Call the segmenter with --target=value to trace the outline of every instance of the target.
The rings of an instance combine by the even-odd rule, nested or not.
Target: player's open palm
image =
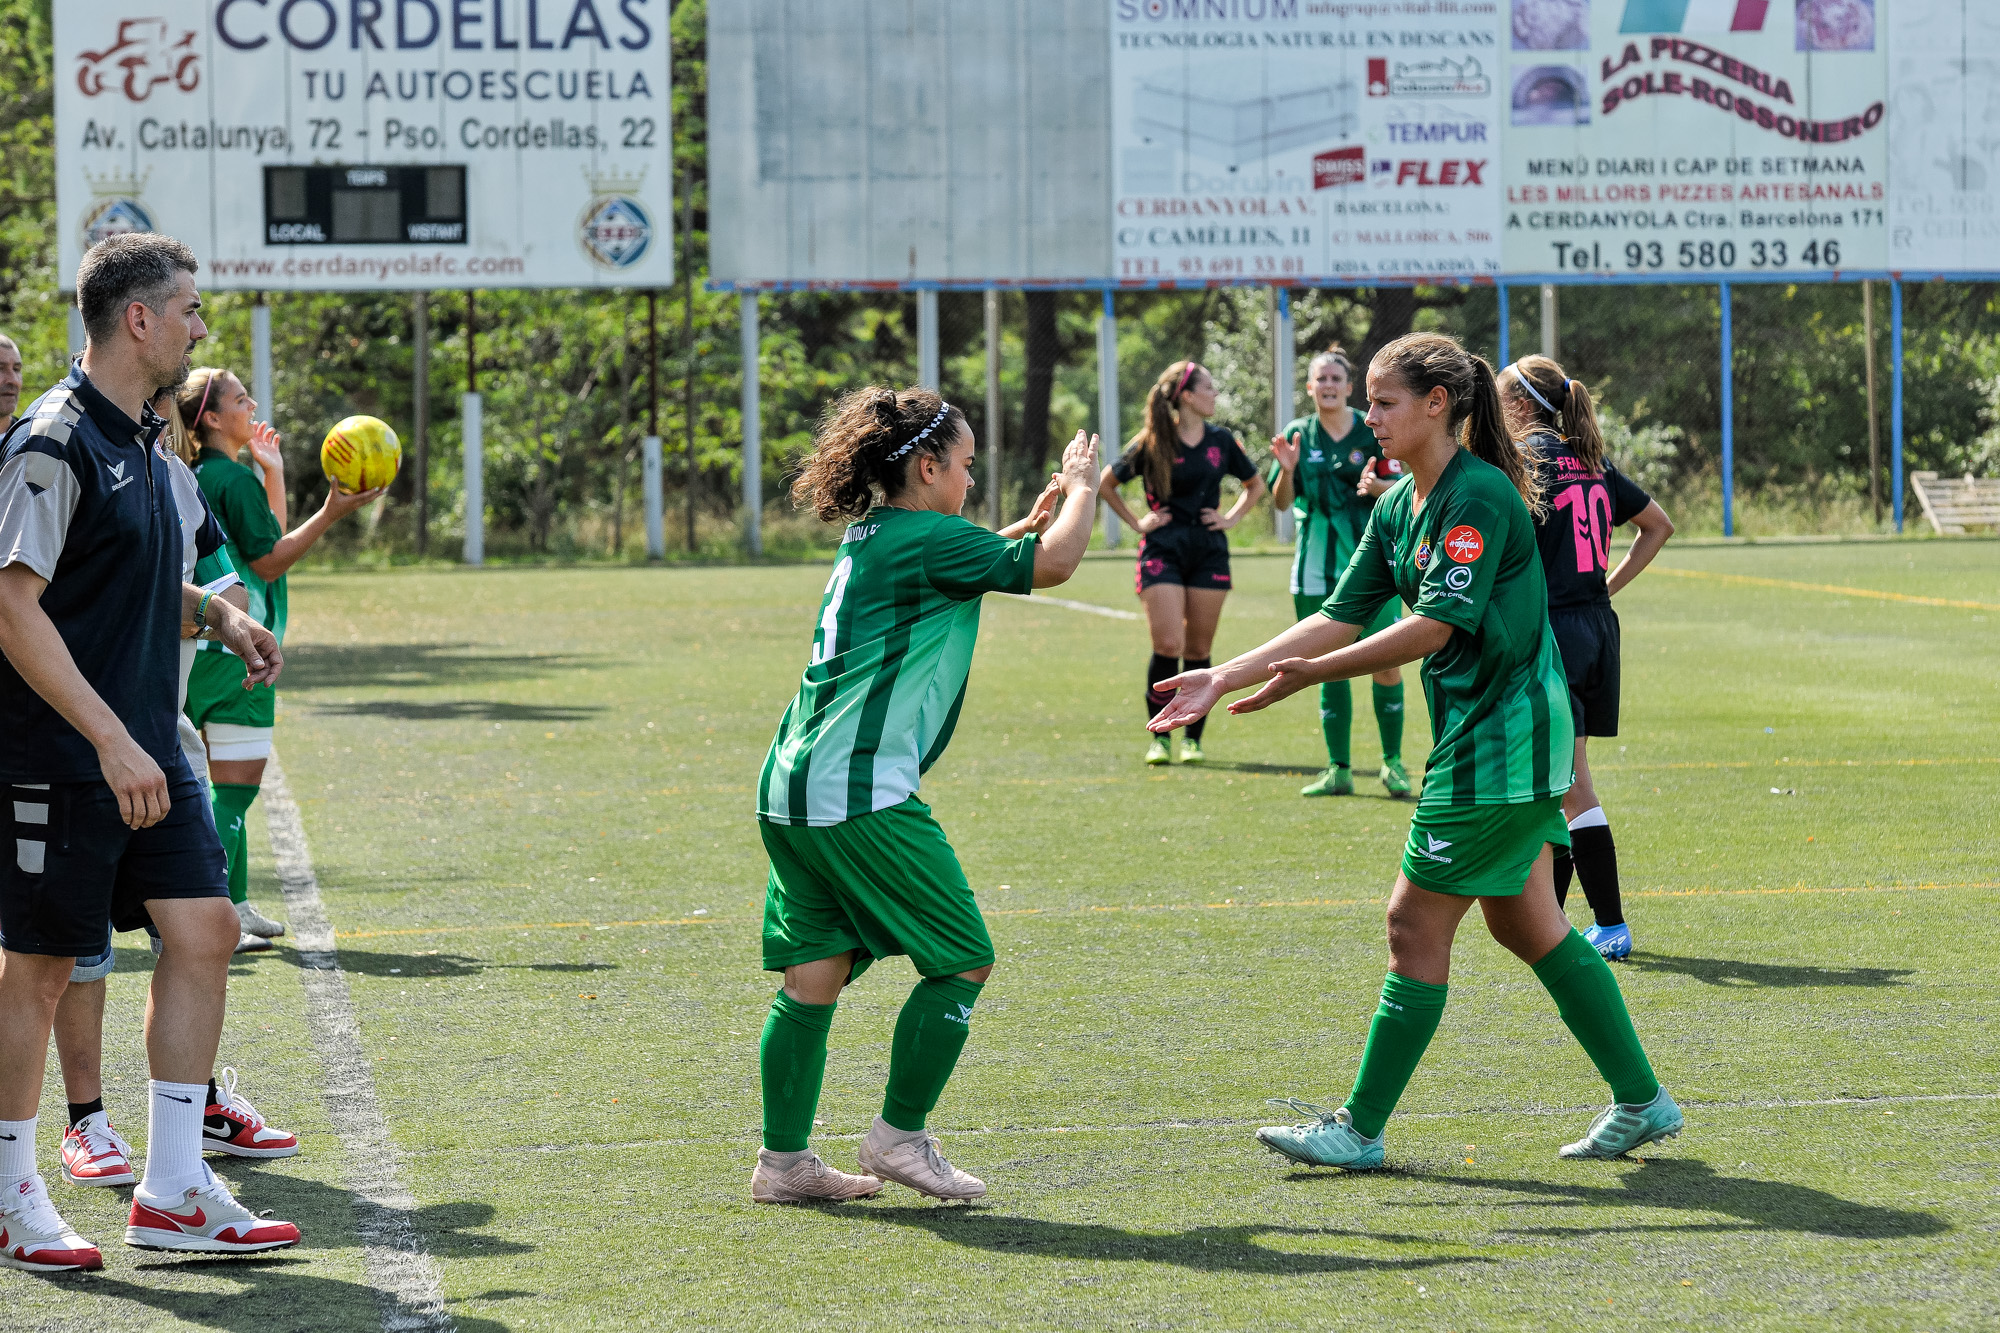
[[[1271,440],[1272,454],[1287,472],[1293,471],[1296,466],[1300,449],[1298,436],[1274,435]]]
[[[356,492],[345,492],[336,485],[330,487],[323,508],[330,520],[338,520],[376,500],[386,493],[387,486]]]
[[[1289,658],[1273,663],[1270,668],[1271,676],[1257,692],[1231,704],[1228,711],[1233,715],[1259,711],[1319,681],[1320,677],[1315,671],[1315,663],[1312,659]]]
[[[1098,459],[1099,437],[1080,430],[1065,449],[1058,475],[1066,492],[1081,488],[1095,492],[1100,476]]]
[[[268,422],[258,422],[253,428],[248,447],[252,457],[266,473],[282,472],[283,462],[281,447],[281,437]]]
[[[1043,491],[1038,495],[1025,520],[1025,532],[1039,535],[1044,534],[1054,520],[1058,501],[1062,493],[1062,473],[1054,473]]]
[[[1211,668],[1188,671],[1159,682],[1155,688],[1163,692],[1169,688],[1177,691],[1173,698],[1147,725],[1153,732],[1163,733],[1185,726],[1205,716],[1220,699],[1224,692],[1220,678]]]

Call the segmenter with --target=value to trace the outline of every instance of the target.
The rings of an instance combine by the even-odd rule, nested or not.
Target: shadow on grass
[[[524,970],[559,973],[590,973],[617,970],[618,965],[604,962],[560,962],[500,963],[473,956],[442,952],[409,954],[363,951],[337,946],[337,957],[341,971],[375,977],[466,977],[492,970]],[[302,966],[298,952],[293,948],[282,946],[273,955],[285,958],[295,966]]]
[[[1427,1238],[1326,1228],[1261,1225],[1195,1228],[1185,1232],[1162,1234],[1129,1231],[1101,1224],[1055,1222],[994,1213],[978,1208],[932,1207],[868,1208],[841,1215],[869,1221],[926,1230],[942,1241],[992,1251],[1040,1257],[1168,1264],[1204,1271],[1298,1275],[1374,1271],[1411,1271],[1456,1264],[1497,1262],[1480,1256],[1458,1255],[1386,1259],[1290,1252],[1258,1243],[1260,1237],[1351,1238],[1377,1243],[1418,1243]]]
[[[1684,975],[1711,985],[1729,987],[1820,987],[1824,986],[1877,987],[1900,986],[1916,969],[1861,967],[1845,968],[1779,965],[1724,959],[1708,959],[1648,953],[1632,955],[1623,962],[1636,970]]]
[[[607,705],[560,706],[510,703],[481,700],[459,700],[428,703],[390,700],[371,700],[333,704],[307,704],[307,710],[320,715],[374,718],[408,721],[571,722],[580,722],[609,709]]]
[[[1409,1173],[1410,1180],[1529,1196],[1543,1206],[1592,1208],[1665,1208],[1724,1215],[1738,1220],[1723,1222],[1684,1221],[1590,1226],[1495,1227],[1509,1234],[1557,1237],[1608,1233],[1772,1231],[1879,1240],[1941,1235],[1952,1227],[1936,1213],[1856,1203],[1818,1189],[1782,1181],[1723,1176],[1697,1158],[1650,1158],[1612,1185],[1587,1185],[1545,1180],[1508,1180]],[[1461,1205],[1390,1203],[1389,1207]]]
[[[482,651],[481,645],[470,643],[363,644],[307,644],[287,645],[283,678],[288,691],[365,687],[458,685],[527,680],[556,674],[597,658],[593,655],[557,654],[508,654]]]

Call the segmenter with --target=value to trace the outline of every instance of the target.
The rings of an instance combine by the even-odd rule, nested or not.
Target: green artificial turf
[[[1991,976],[2000,893],[1999,545],[1916,542],[1673,549],[1619,601],[1625,636],[1623,734],[1591,748],[1617,838],[1637,952],[1615,970],[1663,1080],[1687,1108],[1687,1133],[1626,1163],[1557,1161],[1607,1094],[1531,974],[1467,920],[1442,1028],[1388,1132],[1388,1171],[1368,1177],[1293,1170],[1250,1138],[1273,1095],[1339,1104],[1384,972],[1381,914],[1410,811],[1382,797],[1365,682],[1356,688],[1356,797],[1304,802],[1294,793],[1324,762],[1310,700],[1210,725],[1205,769],[1142,767],[1143,624],[990,597],[970,695],[952,748],[924,786],[986,909],[1000,955],[958,1074],[933,1119],[949,1154],[992,1186],[978,1207],[931,1205],[900,1189],[836,1210],[754,1207],[747,1198],[759,1119],[755,1040],[775,981],[757,966],[764,861],[750,811],[755,773],[802,664],[825,568],[319,574],[297,578],[278,733],[418,1224],[460,1328],[1389,1327],[1986,1328],[2000,1321],[2000,999]],[[309,1244],[284,1259],[248,1264],[159,1259],[116,1245],[125,1192],[51,1187],[75,1224],[108,1247],[104,1276],[0,1280],[6,1328],[378,1328],[290,948],[237,966],[224,1054],[270,1119],[305,1135],[299,1158],[226,1170],[249,1201],[305,1226]],[[890,959],[857,984],[835,1019],[818,1146],[845,1168],[879,1103],[892,1023],[914,973]],[[111,989],[112,1115],[142,1140],[143,1072],[135,1037],[149,955],[123,948]],[[1215,655],[1247,648],[1290,620],[1282,560],[1241,558]],[[1093,560],[1057,596],[1133,610],[1128,560]],[[253,812],[254,900],[278,906],[260,806]],[[1411,670],[1408,758],[1417,770],[1429,729]],[[61,1116],[52,1080],[42,1139]]]

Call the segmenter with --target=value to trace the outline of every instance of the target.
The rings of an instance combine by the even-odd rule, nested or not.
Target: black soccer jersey
[[[1171,494],[1166,497],[1155,496],[1149,481],[1145,487],[1149,509],[1167,509],[1172,521],[1163,532],[1176,527],[1205,532],[1200,516],[1202,510],[1219,508],[1224,473],[1244,482],[1256,475],[1256,468],[1230,431],[1209,423],[1201,440],[1192,446],[1176,440],[1178,452],[1171,473]],[[1138,444],[1132,445],[1113,465],[1113,474],[1121,484],[1145,475]]]
[[[22,562],[49,582],[40,602],[82,675],[142,748],[165,768],[178,761],[177,703],[182,605],[183,517],[175,492],[169,455],[156,443],[164,421],[146,408],[135,423],[91,385],[78,364],[67,379],[31,404],[0,444],[0,566]],[[95,748],[32,689],[11,664],[0,658],[0,781],[87,782],[102,777]],[[200,539],[213,544],[220,531]]]
[[[1638,516],[1651,502],[1651,496],[1606,461],[1602,475],[1589,474],[1567,444],[1552,431],[1540,430],[1529,436],[1522,446],[1539,476],[1547,513],[1536,522],[1537,544],[1547,579],[1550,609],[1610,605],[1606,577],[1611,567],[1612,530]]]

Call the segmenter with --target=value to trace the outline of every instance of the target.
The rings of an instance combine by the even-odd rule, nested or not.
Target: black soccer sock
[[[1179,673],[1180,667],[1176,658],[1155,653],[1151,656],[1147,670],[1147,684],[1145,696],[1148,720],[1157,715],[1174,697],[1174,691],[1160,691],[1155,688],[1158,682],[1170,678]]]
[[[67,1103],[70,1126],[74,1126],[90,1115],[104,1111],[104,1104],[101,1096],[85,1103]]]
[[[1186,739],[1199,743],[1205,728],[1206,716],[1187,725],[1184,732]],[[1187,658],[1182,661],[1183,672],[1209,668],[1212,659],[1205,657],[1200,659]]]
[[[1553,866],[1553,879],[1555,896],[1560,910],[1566,907],[1566,901],[1574,872],[1575,864],[1570,849],[1558,847],[1554,849]]]
[[[1608,823],[1571,830],[1572,852],[1578,880],[1599,926],[1610,927],[1624,923],[1614,840]]]

